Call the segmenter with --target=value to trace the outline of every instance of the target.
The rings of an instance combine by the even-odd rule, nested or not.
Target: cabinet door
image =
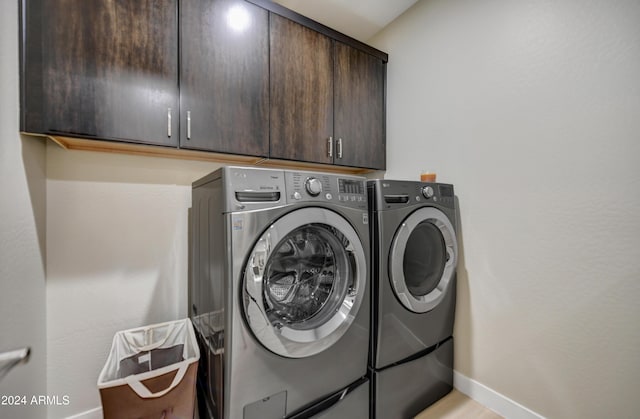
[[[178,53],[177,0],[23,0],[22,9],[25,17],[23,52],[25,58],[23,78],[23,130],[49,134],[68,135],[166,145],[177,145],[178,83]]]
[[[180,2],[181,44],[180,92],[181,98],[181,147],[229,153],[263,156],[268,155],[269,133],[268,117],[269,107],[269,69],[268,12],[252,4],[239,0],[186,0]]]
[[[339,165],[380,169],[385,169],[385,108],[384,104],[385,78],[385,65],[380,59],[336,41],[335,48],[335,121],[336,153],[335,164]]]
[[[329,140],[333,133],[333,42],[330,38],[283,17],[271,13],[270,33],[271,53],[271,87],[270,115],[271,127],[270,156],[274,158],[323,163],[333,163],[333,158],[329,153]]]

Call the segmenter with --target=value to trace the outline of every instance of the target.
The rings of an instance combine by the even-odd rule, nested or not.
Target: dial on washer
[[[305,188],[308,193],[312,196],[318,196],[322,191],[322,185],[319,179],[318,179],[314,177],[311,177],[306,179],[305,184]]]

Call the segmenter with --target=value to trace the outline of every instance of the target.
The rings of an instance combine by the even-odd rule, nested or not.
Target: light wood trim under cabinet
[[[327,165],[303,162],[280,160],[261,157],[247,156],[201,151],[129,143],[58,136],[47,136],[23,132],[23,134],[32,136],[45,137],[51,140],[61,147],[66,150],[78,150],[104,152],[154,157],[171,158],[190,160],[206,161],[230,165],[258,166],[272,168],[292,169],[359,175],[373,172],[374,169]]]

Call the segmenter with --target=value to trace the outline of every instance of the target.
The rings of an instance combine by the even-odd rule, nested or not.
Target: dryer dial
[[[424,186],[422,189],[422,195],[426,198],[428,199],[433,197],[434,195],[434,189],[430,186]]]
[[[314,177],[310,177],[306,179],[305,184],[305,188],[308,193],[312,196],[318,196],[322,191],[322,185],[320,180]]]

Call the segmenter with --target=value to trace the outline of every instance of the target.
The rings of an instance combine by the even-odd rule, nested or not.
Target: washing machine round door
[[[281,356],[296,358],[311,356],[326,349],[336,342],[348,329],[356,316],[365,292],[367,267],[365,253],[361,242],[354,228],[343,217],[332,211],[323,208],[309,207],[291,212],[274,222],[259,238],[249,256],[244,273],[243,300],[246,320],[256,338],[268,349]]]
[[[389,256],[389,273],[391,284],[397,297],[406,308],[417,313],[423,313],[431,310],[437,306],[444,297],[454,276],[457,259],[457,242],[454,228],[446,215],[435,207],[423,207],[409,215],[402,223],[398,229],[393,240]]]

